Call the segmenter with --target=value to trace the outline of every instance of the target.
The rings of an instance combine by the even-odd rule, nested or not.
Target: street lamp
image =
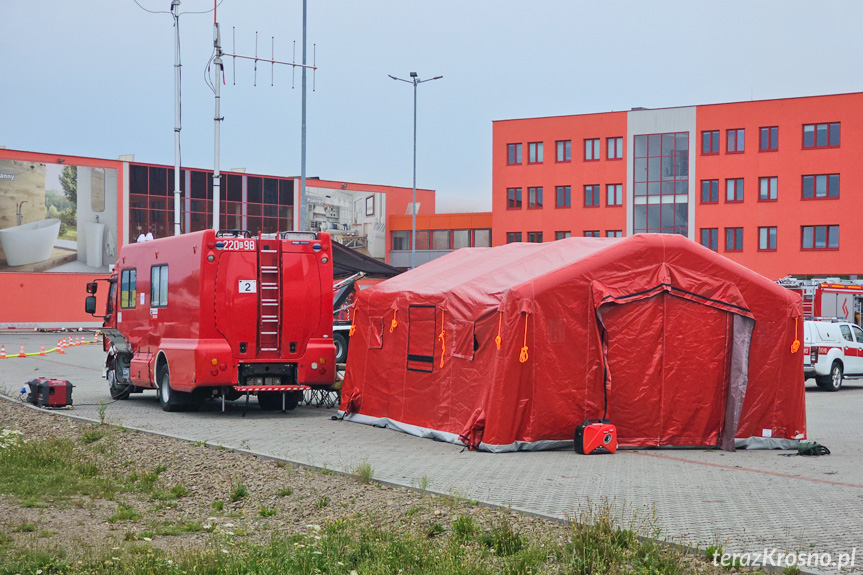
[[[391,79],[412,84],[414,89],[413,100],[414,105],[413,114],[413,187],[412,220],[411,252],[410,261],[410,269],[416,268],[415,254],[416,236],[416,143],[417,95],[417,84],[440,79],[444,76],[438,76],[424,80],[419,79],[416,72],[410,72],[410,81],[390,75],[388,75]]]

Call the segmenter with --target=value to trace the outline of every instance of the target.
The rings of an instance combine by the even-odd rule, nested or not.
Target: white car
[[[847,376],[863,376],[863,329],[854,324],[839,320],[806,320],[804,324],[804,374],[806,378],[814,377],[819,387],[829,391],[836,391],[841,387],[843,379]]]

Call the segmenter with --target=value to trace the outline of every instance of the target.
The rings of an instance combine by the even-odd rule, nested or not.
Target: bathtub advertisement
[[[116,169],[12,160],[0,160],[0,272],[107,272],[116,261],[117,245],[117,213],[118,179]]]
[[[350,248],[358,250],[372,257],[383,260],[385,256],[385,230],[386,215],[384,193],[332,189],[307,186],[307,221],[311,231],[324,231],[330,233],[334,240]]]

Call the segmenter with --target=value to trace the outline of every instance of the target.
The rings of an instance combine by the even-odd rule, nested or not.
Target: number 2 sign
[[[239,280],[239,293],[257,293],[257,280]]]

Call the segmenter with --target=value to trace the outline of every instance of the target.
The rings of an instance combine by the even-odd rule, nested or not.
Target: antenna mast
[[[315,73],[317,69],[313,54],[313,65],[306,65],[305,49],[303,53],[303,64],[298,64],[294,61],[288,62],[275,59],[274,50],[274,38],[271,38],[271,59],[258,57],[258,50],[257,31],[255,39],[255,56],[247,56],[236,53],[235,44],[235,28],[232,29],[232,52],[223,52],[221,46],[220,31],[214,8],[214,41],[215,55],[213,62],[216,68],[215,95],[215,135],[213,193],[213,229],[219,230],[219,208],[221,193],[219,165],[220,159],[220,124],[224,119],[220,114],[220,82],[224,81],[224,70],[222,56],[228,56],[232,58],[232,66],[233,84],[236,85],[236,59],[252,60],[254,64],[254,85],[256,85],[258,62],[271,63],[271,87],[274,83],[274,66],[278,64],[292,67],[292,72],[297,68],[301,68],[303,72],[303,108],[301,170],[302,170],[301,203],[305,200],[304,186],[305,174],[305,80],[306,70],[310,69]],[[305,225],[302,220],[304,211],[300,209],[300,226]],[[304,11],[304,40],[305,38],[305,9]],[[172,0],[178,3],[180,0]]]

